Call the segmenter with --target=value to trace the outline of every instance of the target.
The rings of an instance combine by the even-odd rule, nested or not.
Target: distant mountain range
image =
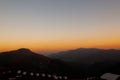
[[[80,74],[82,72],[86,74],[88,73],[89,74],[98,74],[106,72],[120,73],[120,50],[110,49],[106,50],[104,49],[88,48],[78,48],[80,49],[65,51],[49,55],[48,57],[56,59],[59,59],[64,61],[72,65],[76,70],[73,70],[73,72],[77,73],[75,74]]]
[[[65,51],[49,55],[48,57],[62,60],[68,62],[78,63],[89,64],[93,64],[97,62],[109,62],[115,64],[112,62],[120,62],[120,50],[111,49],[107,50],[102,49],[90,48],[78,48],[80,49]]]
[[[120,50],[111,49],[107,50],[102,49],[88,48],[81,48],[74,50],[65,51],[49,55],[50,56],[45,56],[35,53],[28,49],[22,48],[17,50],[6,52],[1,52],[0,55],[0,70],[4,68],[18,69],[22,69],[30,71],[37,71],[51,73],[56,73],[61,75],[65,75],[63,74],[73,77],[79,77],[80,75],[84,76],[99,75],[104,74],[102,73],[108,72],[120,74]]]

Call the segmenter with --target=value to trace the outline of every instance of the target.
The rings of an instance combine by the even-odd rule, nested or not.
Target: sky
[[[120,49],[120,0],[0,0],[0,51],[12,50],[14,49],[23,48],[27,48],[31,49],[36,52],[45,51],[45,52],[56,51],[66,50],[80,48],[99,48],[110,49],[108,48]]]

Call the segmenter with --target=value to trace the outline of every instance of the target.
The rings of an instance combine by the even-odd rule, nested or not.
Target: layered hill
[[[77,74],[81,74],[81,72],[89,75],[90,73],[90,75],[93,74],[93,75],[96,74],[102,74],[106,72],[108,72],[119,73],[120,75],[120,50],[110,49],[106,50],[104,49],[88,48],[80,48],[78,49],[65,51],[49,55],[50,58],[59,59],[65,61],[67,63],[68,63],[73,66],[73,70],[72,72],[76,74],[77,76]]]
[[[80,63],[89,64],[93,64],[97,62],[108,62],[112,63],[113,61],[116,62],[120,62],[120,50],[111,49],[107,50],[102,49],[90,48],[78,48],[80,49],[65,51],[49,55],[49,57],[57,59],[63,60],[67,62]]]
[[[44,72],[55,73],[64,73],[66,66],[66,64],[62,61],[54,59],[49,58],[45,56],[35,53],[28,49],[22,48],[21,49],[5,52],[1,52],[0,55],[0,67],[5,68],[20,69],[22,69],[34,71]]]

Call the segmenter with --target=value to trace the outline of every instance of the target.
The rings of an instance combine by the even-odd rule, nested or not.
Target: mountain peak
[[[21,48],[16,51],[23,52],[28,52],[26,53],[31,52],[33,52],[29,49],[25,48]]]

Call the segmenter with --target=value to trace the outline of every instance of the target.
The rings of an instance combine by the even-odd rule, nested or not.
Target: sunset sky
[[[107,49],[111,48],[120,49],[120,0],[0,0],[0,51],[13,50],[13,49],[24,48],[29,48],[36,52],[43,51],[49,52],[50,51],[56,51],[72,49],[84,47],[85,48],[103,48]]]

